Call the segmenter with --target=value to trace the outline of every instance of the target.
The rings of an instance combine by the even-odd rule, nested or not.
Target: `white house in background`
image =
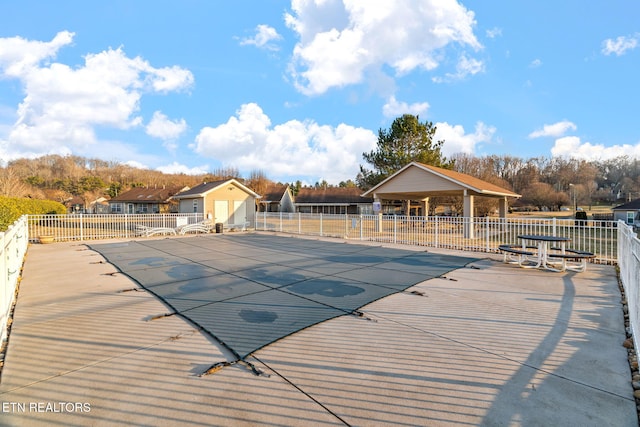
[[[631,226],[640,227],[640,199],[637,199],[622,205],[613,208],[612,210],[614,214],[614,220],[622,220],[627,224]]]
[[[294,200],[290,186],[286,184],[270,184],[265,190],[259,203],[259,211],[264,212],[286,212],[290,213],[295,212]]]
[[[223,180],[203,183],[173,196],[178,202],[178,212],[183,213],[202,213],[204,217],[211,220],[215,223],[223,223],[226,228],[248,223],[252,225],[255,221],[256,200],[261,197],[244,185],[234,179]]]

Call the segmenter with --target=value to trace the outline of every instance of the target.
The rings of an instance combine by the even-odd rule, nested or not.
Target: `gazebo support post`
[[[429,197],[427,197],[421,200],[421,202],[422,216],[427,217],[429,214]]]
[[[508,201],[506,197],[504,197],[499,200],[499,217],[502,218],[506,218],[508,206]]]
[[[464,227],[463,234],[464,238],[469,239],[475,239],[474,232],[474,197],[465,188],[463,198],[463,207]]]
[[[374,193],[373,198],[374,198],[374,211],[373,213],[377,215],[377,220],[375,223],[375,231],[379,233],[381,233],[383,229],[383,213],[381,209],[382,204],[382,199],[377,196],[378,195]],[[376,204],[379,208],[375,208]],[[380,209],[379,211],[376,209],[379,209]]]

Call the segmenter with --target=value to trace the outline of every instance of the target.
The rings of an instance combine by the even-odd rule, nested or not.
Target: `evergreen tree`
[[[436,129],[432,122],[421,123],[418,116],[407,114],[395,119],[388,130],[380,129],[376,149],[368,153],[363,153],[363,159],[374,167],[372,171],[361,165],[359,174],[356,179],[358,186],[364,189],[371,188],[409,163],[415,161],[430,165],[449,169],[453,168],[453,161],[449,161],[442,155],[441,150],[444,141],[433,141]]]

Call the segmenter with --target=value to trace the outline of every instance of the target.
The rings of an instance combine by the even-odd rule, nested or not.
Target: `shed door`
[[[215,200],[214,205],[215,223],[221,223],[228,224],[229,216],[228,205],[228,201],[224,200]]]
[[[247,218],[246,205],[246,201],[234,201],[234,213],[233,211],[234,218],[233,220],[235,224],[241,224],[245,222],[246,222]]]

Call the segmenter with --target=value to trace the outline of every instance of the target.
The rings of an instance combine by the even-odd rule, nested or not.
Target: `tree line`
[[[446,159],[441,152],[443,141],[433,141],[436,127],[430,122],[420,122],[419,116],[403,115],[395,120],[389,129],[380,129],[376,149],[361,155],[372,170],[363,165],[354,180],[343,181],[336,185],[324,181],[315,183],[315,187],[324,188],[333,186],[348,187],[356,186],[366,191],[411,161],[416,161],[461,172],[500,186],[522,195],[518,203],[540,209],[558,210],[562,206],[603,204],[612,205],[640,197],[640,160],[625,156],[599,161],[587,161],[570,158],[548,157],[523,158],[510,155],[478,156],[459,154]],[[252,171],[247,177],[242,177],[236,168],[220,168],[206,174],[195,175],[179,174],[167,174],[154,170],[136,168],[122,163],[78,156],[45,155],[37,158],[12,160],[0,168],[0,196],[45,199],[63,202],[75,196],[90,201],[102,196],[113,197],[134,187],[193,186],[203,182],[232,178],[239,180],[259,194],[275,182],[269,179],[267,173],[261,170]],[[302,182],[298,181],[290,184],[294,194],[302,187]],[[440,201],[453,205],[457,201]]]
[[[494,155],[479,157],[466,154],[458,154],[447,159],[441,152],[444,141],[433,141],[437,129],[431,121],[420,122],[418,116],[407,114],[396,118],[388,130],[380,128],[376,150],[363,154],[363,158],[373,169],[361,165],[356,181],[358,186],[364,189],[371,188],[411,161],[415,161],[464,173],[513,191],[523,196],[516,204],[542,209],[559,210],[562,206],[604,204],[610,205],[640,197],[640,160],[626,156],[600,161],[591,161],[559,157],[536,157],[527,159],[510,155]],[[485,214],[493,210],[491,201],[481,200],[477,207]],[[438,200],[434,204],[445,203],[455,207],[461,204],[461,200]]]

